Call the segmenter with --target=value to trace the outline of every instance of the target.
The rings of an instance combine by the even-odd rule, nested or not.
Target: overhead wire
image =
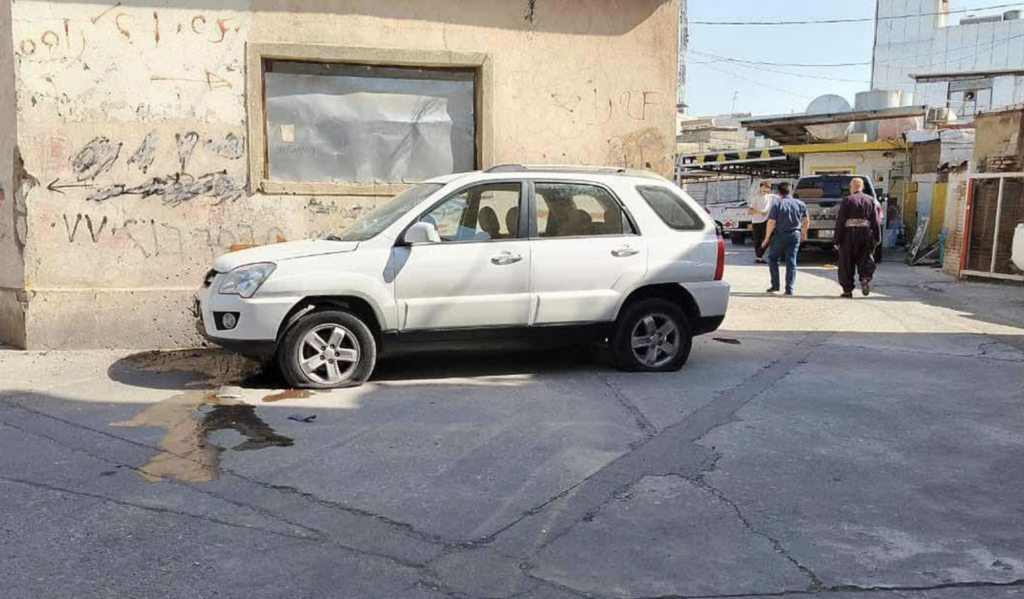
[[[726,75],[760,85],[765,88],[770,89],[805,99],[813,99],[813,97],[769,84],[743,75],[713,66],[707,63],[700,63],[696,66],[702,66],[722,73]]]
[[[820,80],[853,83],[870,83],[870,79],[858,79],[842,78],[825,76],[808,74],[769,68],[770,67],[759,67],[752,65],[747,65],[740,63],[732,63],[734,66],[751,69],[757,69],[761,71],[779,74],[785,76],[797,78]],[[716,64],[721,61],[702,61],[690,62],[691,65]]]
[[[871,61],[840,63],[787,63],[751,60],[719,55],[691,48],[687,50],[694,54],[718,59],[723,61],[740,63],[754,65],[760,65],[786,67],[811,68],[834,68],[871,65]]]

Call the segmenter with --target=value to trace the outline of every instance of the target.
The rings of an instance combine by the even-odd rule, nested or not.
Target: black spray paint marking
[[[157,142],[155,132],[149,132],[138,148],[129,160],[129,164],[135,163],[140,171],[145,174],[154,161]]]
[[[100,202],[123,194],[125,190],[125,185],[116,184],[102,189],[90,195],[86,198],[86,201]]]
[[[69,222],[66,213],[63,217],[68,237],[69,242],[74,242],[79,226],[84,217],[91,238],[94,243],[98,243],[100,234],[101,234],[108,222],[108,218],[103,216],[98,228],[94,228],[91,217],[88,215],[77,214],[73,227]]]
[[[84,146],[71,160],[72,167],[77,176],[77,181],[93,180],[100,174],[109,170],[117,160],[122,144],[118,142],[113,142],[105,137],[97,137]]]
[[[184,135],[177,134],[175,136],[181,169],[181,172],[186,172],[188,163],[199,140],[199,135],[195,132],[189,132]]]
[[[206,196],[218,200],[218,204],[239,199],[245,195],[246,178],[237,179],[222,172],[209,173],[196,178],[186,174],[181,174],[164,177],[154,177],[140,185],[129,188],[123,185],[112,185],[89,196],[86,201],[100,202],[123,195],[136,195],[146,198],[160,195],[165,205],[176,206],[199,197]]]
[[[207,150],[224,158],[233,160],[242,158],[244,155],[244,138],[241,138],[230,132],[223,140],[217,140],[209,139],[203,144]]]

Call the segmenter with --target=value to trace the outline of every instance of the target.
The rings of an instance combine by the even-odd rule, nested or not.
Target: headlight
[[[238,295],[245,298],[252,297],[277,266],[271,263],[262,263],[239,267],[231,271],[225,279],[219,289],[219,294],[232,295]]]

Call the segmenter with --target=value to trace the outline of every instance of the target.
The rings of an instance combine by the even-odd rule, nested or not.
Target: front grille
[[[218,272],[214,270],[211,270],[205,275],[203,283],[203,287],[206,288],[210,287]]]

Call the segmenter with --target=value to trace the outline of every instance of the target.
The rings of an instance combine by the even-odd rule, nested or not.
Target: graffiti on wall
[[[146,258],[161,256],[177,257],[183,261],[195,253],[190,250],[198,245],[209,250],[210,259],[216,256],[217,250],[279,243],[287,240],[284,231],[275,226],[267,227],[243,222],[231,225],[207,226],[181,226],[152,219],[140,219],[130,218],[114,221],[110,216],[85,213],[63,213],[58,221],[51,222],[51,228],[63,227],[68,243],[84,242],[96,245],[109,242],[119,242]]]
[[[40,30],[21,39],[15,46],[15,51],[25,60],[51,61],[72,58],[72,63],[79,62],[89,46],[94,43],[109,44],[113,39],[128,47],[141,44],[150,47],[156,47],[172,45],[181,40],[220,44],[240,32],[241,24],[236,17],[174,11],[171,16],[162,16],[159,10],[149,10],[142,8],[125,8],[120,1],[87,18],[73,18],[69,16],[58,19],[61,24]]]
[[[188,166],[201,138],[196,131],[175,134],[175,147],[179,172],[163,176],[153,176],[134,183],[126,182],[98,185],[94,182],[100,175],[110,172],[120,157],[123,144],[102,136],[93,139],[78,150],[70,159],[74,182],[61,182],[58,177],[47,185],[47,190],[64,195],[71,187],[88,189],[87,202],[102,202],[122,196],[138,196],[142,198],[159,198],[164,205],[177,206],[201,197],[213,198],[217,204],[236,201],[245,195],[247,182],[245,176],[236,177],[228,174],[227,170],[219,170],[196,176],[188,173]],[[127,164],[145,175],[154,163],[160,145],[157,133],[151,130],[127,160]],[[221,139],[207,139],[203,147],[220,158],[239,161],[244,155],[244,139],[230,133]]]
[[[644,90],[626,90],[619,93],[604,94],[594,87],[590,93],[583,95],[572,93],[550,93],[553,105],[566,113],[574,123],[577,117],[586,126],[598,126],[607,124],[616,118],[628,121],[646,121],[651,107],[662,105],[660,92]]]

